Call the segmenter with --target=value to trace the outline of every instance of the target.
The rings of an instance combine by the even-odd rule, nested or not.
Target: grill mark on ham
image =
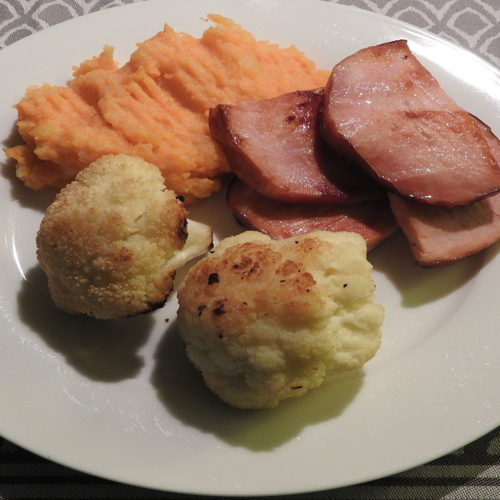
[[[500,192],[465,206],[447,208],[427,205],[391,194],[389,196],[391,208],[401,228],[410,242],[412,252],[417,263],[425,267],[445,264],[453,262],[477,253],[500,239]],[[486,124],[474,118],[480,130],[488,144],[493,155],[500,161],[500,141]]]
[[[227,203],[238,221],[247,228],[257,230],[275,239],[280,239],[307,233],[317,230],[342,231],[356,232],[364,238],[369,251],[398,229],[397,225],[386,198],[368,201],[354,205],[332,205],[328,206],[289,204],[278,202],[264,197],[235,177],[230,184],[227,193]]]
[[[385,196],[384,192],[356,164],[339,156],[322,137],[319,130],[320,108],[323,100],[322,89],[312,91],[298,91],[270,99],[240,103],[233,105],[220,105],[209,111],[209,123],[212,135],[222,148],[234,173],[247,184],[265,197],[283,202],[306,204],[349,204]]]
[[[425,69],[411,52],[405,40],[398,40],[358,51],[335,66],[325,88],[323,134],[332,145],[344,154],[361,162],[367,171],[390,190],[401,196],[412,198],[424,203],[448,206],[465,205],[498,191],[500,187],[500,169],[476,121],[447,95],[432,75]]]

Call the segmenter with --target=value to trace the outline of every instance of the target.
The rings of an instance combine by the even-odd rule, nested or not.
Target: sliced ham
[[[355,203],[367,199],[384,197],[384,193],[358,166],[338,156],[320,135],[318,115],[322,99],[322,90],[293,92],[271,99],[240,103],[235,105],[220,105],[210,111],[209,124],[213,138],[220,144],[234,173],[247,184],[264,196],[283,202],[307,204]]]
[[[389,195],[391,208],[401,228],[410,242],[413,255],[418,263],[423,266],[430,266],[449,263],[477,253],[500,239],[500,192],[468,205],[448,208],[428,205],[399,197],[393,194]],[[500,159],[500,140],[496,137],[488,126],[476,119],[477,123],[496,158]]]
[[[307,233],[316,230],[343,231],[357,232],[366,239],[368,251],[374,247],[398,229],[386,198],[368,201],[354,205],[340,205],[322,206],[287,204],[267,199],[236,178],[230,184],[227,194],[227,203],[239,222],[248,228],[260,231],[275,239],[279,239]]]
[[[397,221],[410,242],[413,255],[418,264],[425,267],[450,263],[474,254],[482,250],[500,239],[500,194],[496,194],[468,205],[450,208],[427,205],[397,196],[389,193],[390,204]]]
[[[482,133],[489,147],[491,152],[499,164],[500,166],[500,141],[498,137],[492,132],[491,128],[475,116],[471,115],[474,119]]]
[[[447,206],[465,205],[500,190],[500,169],[488,146],[477,122],[448,96],[429,72],[419,62],[411,52],[405,40],[399,40],[361,50],[337,64],[333,69],[325,90],[323,132],[329,142],[345,154],[362,161],[367,170],[390,190],[404,197],[409,197],[424,203]]]

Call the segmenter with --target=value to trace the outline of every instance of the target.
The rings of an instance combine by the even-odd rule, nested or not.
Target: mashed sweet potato
[[[209,15],[213,24],[198,38],[174,31],[169,25],[161,32],[139,45],[127,63],[120,68],[114,60],[112,48],[106,47],[100,55],[84,62],[74,70],[74,77],[67,86],[42,85],[27,89],[25,96],[18,105],[18,129],[25,143],[6,150],[6,155],[17,161],[16,174],[27,186],[36,189],[65,186],[81,170],[104,154],[121,153],[140,157],[160,168],[167,186],[188,201],[205,198],[220,187],[220,176],[229,169],[223,155],[210,136],[207,121],[208,109],[220,103],[230,104],[243,100],[267,98],[298,89],[314,88],[324,85],[329,72],[320,70],[295,47],[283,48],[266,41],[257,41],[252,35],[230,20],[218,15]]]

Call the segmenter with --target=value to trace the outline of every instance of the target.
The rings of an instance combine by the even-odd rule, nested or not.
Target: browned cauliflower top
[[[276,406],[281,400],[301,395],[320,385],[329,374],[358,369],[372,357],[379,348],[384,309],[374,301],[374,285],[371,275],[372,267],[366,258],[366,245],[362,237],[353,233],[336,233],[321,231],[282,240],[273,240],[260,233],[249,231],[222,241],[212,254],[198,262],[190,271],[179,289],[179,303],[178,322],[181,335],[186,342],[188,357],[201,372],[208,387],[229,404],[242,408],[266,408]]]
[[[57,306],[71,313],[83,313],[102,319],[126,317],[151,310],[164,303],[172,289],[175,271],[169,262],[184,245],[187,237],[185,209],[173,192],[165,188],[163,178],[158,168],[138,158],[122,155],[108,155],[102,157],[78,174],[74,181],[62,189],[43,217],[37,237],[37,255],[40,265],[47,275],[51,295]]]

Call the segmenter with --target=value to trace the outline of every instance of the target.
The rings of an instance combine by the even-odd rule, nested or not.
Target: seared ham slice
[[[325,90],[323,133],[330,143],[345,154],[362,160],[368,171],[390,190],[404,197],[409,197],[424,203],[447,206],[465,205],[500,190],[500,170],[476,121],[447,95],[432,76],[411,53],[405,40],[399,40],[361,50],[337,64],[333,69]]]
[[[471,115],[474,119],[479,127],[489,147],[491,152],[500,166],[500,141],[498,137],[493,133],[490,127],[476,117]]]
[[[307,233],[315,230],[346,231],[359,233],[366,240],[368,251],[374,247],[398,229],[386,198],[368,201],[354,205],[345,205],[317,206],[309,205],[287,204],[265,198],[249,187],[239,179],[234,178],[229,187],[227,194],[227,203],[239,222],[248,228],[256,230],[268,235],[274,239],[279,239]]]
[[[293,92],[271,99],[240,103],[233,105],[220,105],[210,111],[209,124],[213,138],[220,144],[234,173],[242,180],[262,195],[282,202],[311,204],[354,203],[367,199],[384,197],[384,193],[358,166],[338,156],[320,135],[318,115],[322,101],[322,90]]]
[[[418,263],[423,266],[430,266],[452,262],[477,253],[500,239],[500,193],[499,193],[465,206],[447,208],[427,205],[420,203],[391,194],[389,196],[391,207],[396,219],[410,242],[413,255]],[[496,137],[488,126],[476,119],[479,126],[495,157],[500,161],[500,140]]]
[[[496,194],[465,206],[453,207],[441,207],[428,205],[400,197],[389,193],[390,204],[397,221],[410,242],[413,255],[418,264],[425,267],[449,263],[453,262],[474,254],[482,250],[500,239],[500,194]]]

